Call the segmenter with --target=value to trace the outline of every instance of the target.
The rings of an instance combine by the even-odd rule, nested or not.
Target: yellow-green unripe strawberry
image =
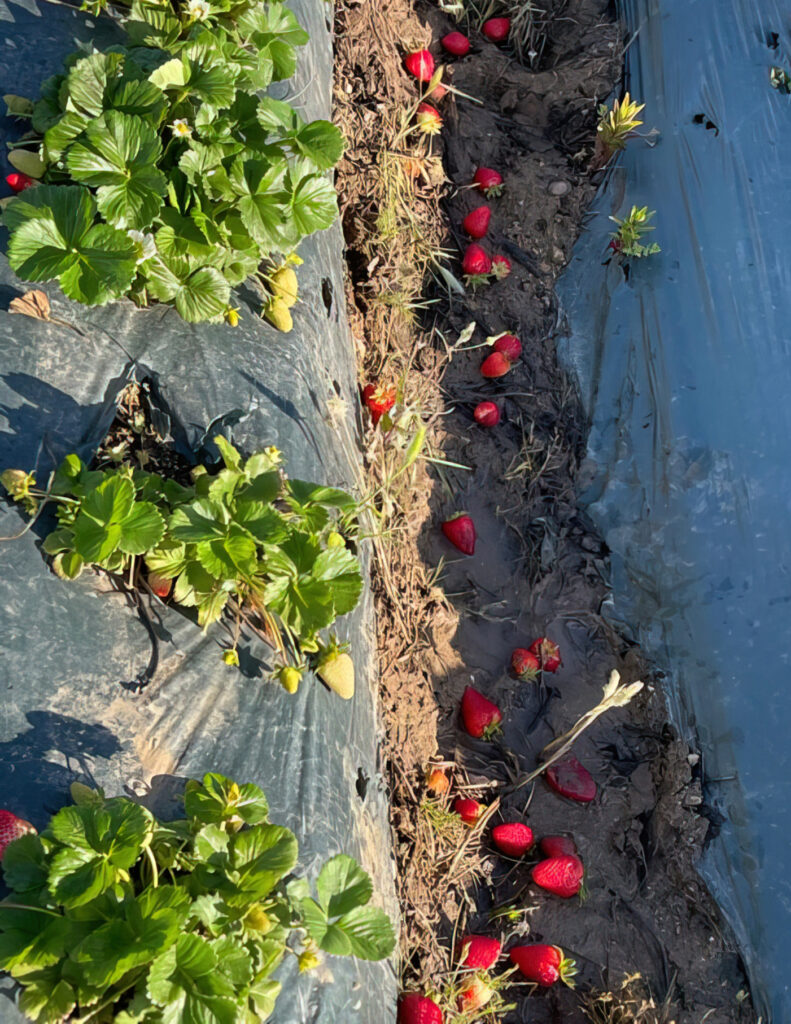
[[[341,534],[333,530],[327,537],[327,548],[340,548],[345,547],[345,540]]]
[[[299,669],[292,666],[285,666],[278,671],[278,680],[286,691],[290,694],[296,694],[302,677],[302,673]]]
[[[338,650],[336,645],[331,645],[321,653],[316,670],[317,674],[326,684],[330,688],[343,699],[348,700],[353,697],[355,689],[354,664],[349,654],[344,651]]]
[[[282,332],[287,333],[291,331],[293,327],[293,321],[288,306],[283,299],[277,296],[273,296],[267,304],[263,311],[264,317],[275,327]]]
[[[298,295],[298,282],[296,272],[289,266],[284,266],[273,273],[270,279],[270,288],[274,296],[280,298],[288,308],[296,303]]]

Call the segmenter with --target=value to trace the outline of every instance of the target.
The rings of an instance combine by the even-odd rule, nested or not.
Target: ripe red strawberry
[[[482,363],[480,369],[481,374],[487,378],[498,378],[503,376],[508,373],[512,366],[511,360],[503,352],[492,352]]]
[[[463,694],[461,704],[461,715],[466,730],[472,737],[488,739],[499,730],[502,717],[499,707],[471,686],[467,686]]]
[[[584,873],[584,867],[581,860],[577,856],[571,855],[563,855],[548,858],[539,862],[531,871],[531,876],[535,884],[562,898],[571,898],[581,890]]]
[[[155,572],[149,571],[147,575],[147,581],[150,588],[157,597],[163,600],[167,598],[171,591],[173,580],[166,578]]]
[[[497,280],[502,280],[509,276],[512,270],[512,267],[509,259],[502,255],[495,255],[492,260],[492,266],[494,275]]]
[[[443,1015],[439,1006],[431,999],[416,993],[410,993],[402,996],[399,1002],[397,1024],[443,1024]]]
[[[28,833],[36,833],[35,827],[29,822],[18,817],[8,810],[0,810],[0,861],[2,861],[3,856],[8,845],[13,841]]]
[[[540,668],[538,660],[535,655],[529,651],[522,648],[517,648],[512,652],[511,661],[511,667],[515,674],[521,679],[525,681],[531,681],[535,679],[539,672]]]
[[[12,172],[6,176],[5,180],[9,186],[15,193],[19,193],[39,183],[36,180],[26,174],[19,172]]]
[[[492,271],[492,262],[488,255],[482,247],[474,243],[467,247],[464,254],[462,266],[468,284],[473,287],[486,282]]]
[[[574,987],[572,979],[576,972],[575,962],[565,957],[564,951],[560,947],[542,944],[531,944],[512,948],[509,952],[510,959],[527,979],[547,988],[560,980],[570,987]]]
[[[510,19],[506,17],[488,19],[482,26],[482,30],[484,34],[490,41],[498,43],[506,40],[510,32]]]
[[[458,814],[465,823],[473,825],[476,824],[484,810],[484,805],[473,799],[460,797],[454,801],[453,810]]]
[[[464,56],[469,52],[470,46],[469,39],[459,31],[453,31],[442,38],[441,43],[444,49],[449,53],[455,56]]]
[[[493,169],[485,167],[480,167],[475,173],[473,180],[474,184],[483,191],[487,197],[496,196],[502,192],[503,184],[503,179],[499,172]]]
[[[369,384],[364,387],[362,394],[364,403],[370,412],[373,425],[377,425],[380,419],[392,409],[396,401],[397,389],[393,386]]]
[[[459,996],[458,1002],[459,1010],[463,1012],[473,1012],[482,1008],[490,1001],[494,994],[494,990],[482,978],[475,976],[466,983]]]
[[[500,352],[507,356],[513,363],[520,358],[522,351],[521,343],[516,336],[509,334],[505,334],[494,342],[493,348],[495,352]]]
[[[425,102],[421,102],[417,109],[416,118],[419,130],[424,134],[433,135],[438,134],[442,128],[442,118],[438,111],[432,106]]]
[[[540,850],[546,857],[569,856],[577,856],[578,852],[575,842],[571,837],[565,836],[548,836],[541,839],[539,845]]]
[[[466,514],[462,514],[442,523],[442,531],[446,538],[459,550],[464,554],[469,555],[474,554],[476,539],[475,527],[472,518]]]
[[[569,755],[548,768],[545,773],[547,783],[558,793],[563,796],[576,801],[586,803],[594,800],[597,790],[596,784],[590,773],[579,761],[574,755]]]
[[[534,835],[532,829],[522,823],[514,822],[495,826],[492,830],[492,840],[499,851],[511,857],[521,857],[534,845]]]
[[[533,653],[540,659],[542,670],[553,673],[556,672],[562,663],[559,647],[546,637],[540,637],[532,643],[529,649]]]
[[[404,62],[407,70],[419,81],[424,83],[430,81],[435,69],[435,63],[431,53],[427,50],[423,49],[411,53],[407,55]]]
[[[463,967],[479,970],[487,970],[494,966],[501,953],[501,943],[495,938],[486,936],[466,935],[459,944],[457,954]]]
[[[478,239],[483,238],[487,233],[491,217],[491,211],[489,207],[485,205],[481,205],[469,213],[464,219],[462,223],[463,230],[472,237]]]
[[[497,405],[493,402],[486,401],[478,404],[473,412],[474,418],[478,424],[484,427],[494,427],[500,422],[500,411]]]
[[[446,793],[450,787],[450,781],[442,770],[435,768],[428,773],[426,784],[429,791],[435,795],[440,796]]]

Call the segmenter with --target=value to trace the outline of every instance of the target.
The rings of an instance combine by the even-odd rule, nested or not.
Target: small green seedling
[[[643,123],[637,116],[644,108],[646,104],[639,104],[631,100],[628,91],[622,101],[615,99],[611,109],[605,104],[600,105],[598,109],[599,120],[597,126],[597,135],[592,165],[594,169],[604,167],[614,154],[624,149],[627,140]]]
[[[622,219],[612,216],[608,218],[618,225],[618,230],[612,233],[609,247],[615,255],[623,260],[633,258],[643,258],[660,252],[661,248],[656,242],[646,245],[642,244],[641,239],[647,232],[654,230],[654,226],[647,223],[654,215],[656,211],[648,211],[647,207],[640,208],[632,206],[629,215]]]

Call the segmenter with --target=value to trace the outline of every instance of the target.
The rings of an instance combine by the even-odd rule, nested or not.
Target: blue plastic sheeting
[[[645,129],[659,129],[658,145],[632,140],[600,193],[590,231],[581,239],[561,286],[561,301],[571,335],[559,341],[560,356],[576,378],[592,425],[589,441],[591,482],[583,497],[612,551],[612,618],[630,629],[667,672],[672,713],[689,736],[696,732],[701,745],[707,800],[727,817],[720,833],[710,844],[700,867],[742,944],[758,1011],[775,1024],[791,1021],[787,955],[791,901],[791,670],[789,663],[791,592],[791,208],[787,188],[791,154],[791,98],[770,87],[771,65],[791,67],[791,6],[768,0],[621,0],[628,36],[626,88],[645,105]],[[625,215],[633,203],[657,210],[653,235],[663,253],[632,265],[628,280],[616,265],[603,266],[610,214]]]
[[[300,841],[300,871],[312,879],[325,859],[341,851],[357,857],[374,877],[375,900],[393,913],[395,900],[386,797],[378,763],[373,613],[369,590],[357,610],[339,622],[340,637],[351,640],[357,679],[357,696],[345,703],[312,678],[305,679],[295,698],[267,680],[263,644],[242,643],[240,671],[220,661],[221,630],[213,628],[206,634],[175,608],[153,609],[160,645],[159,671],[140,696],[123,687],[144,672],[151,653],[150,637],[134,610],[90,572],[71,584],[55,577],[40,550],[37,528],[0,549],[0,804],[40,826],[69,799],[67,786],[75,779],[104,786],[109,795],[138,793],[157,812],[169,814],[185,779],[214,771],[261,785],[268,794],[273,821],[292,828]],[[300,297],[291,334],[281,335],[258,318],[259,301],[239,290],[240,326],[188,324],[162,306],[142,311],[125,302],[92,311],[65,301],[56,288],[47,286],[55,316],[77,324],[83,337],[61,326],[6,313],[9,300],[27,290],[0,257],[0,465],[36,470],[40,483],[69,450],[89,459],[113,419],[117,395],[132,376],[152,378],[178,449],[194,460],[218,455],[209,440],[220,428],[247,454],[273,443],[283,450],[290,475],[354,490],[361,468],[355,358],[343,307],[342,238],[338,225],[301,244]],[[285,985],[272,1018],[273,1024],[393,1024],[397,981],[391,964],[330,957],[320,970],[298,977],[294,957],[277,974]],[[0,0],[0,91],[36,97],[41,80],[56,72],[77,41],[104,46],[115,38],[108,19],[91,20],[65,5],[32,0],[17,5]],[[302,0],[293,7],[312,40],[301,52],[296,81],[276,86],[280,97],[290,89],[306,119],[329,116],[332,76],[332,50],[325,0]],[[7,976],[0,985],[0,1022],[21,1022]],[[16,534],[24,524],[18,508],[0,502],[0,536]],[[20,131],[14,121],[0,119],[3,141]]]

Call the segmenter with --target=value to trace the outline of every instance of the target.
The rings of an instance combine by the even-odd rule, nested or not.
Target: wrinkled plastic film
[[[708,846],[700,868],[737,935],[749,972],[758,1011],[775,1024],[791,1020],[785,951],[791,905],[791,780],[788,727],[791,716],[788,645],[791,598],[791,367],[789,335],[791,320],[791,210],[786,185],[791,156],[791,99],[769,85],[772,64],[791,70],[791,9],[770,0],[621,0],[628,39],[625,87],[645,106],[643,134],[656,127],[659,136],[631,140],[598,195],[590,228],[580,241],[559,289],[569,336],[558,339],[561,358],[576,380],[591,422],[589,484],[583,498],[612,552],[611,618],[633,634],[666,672],[672,713],[687,735],[699,739],[706,800],[725,819]],[[632,263],[628,281],[615,263],[604,266],[611,214],[626,216],[632,204],[656,210],[654,239],[662,254]]]
[[[357,857],[374,878],[375,900],[393,915],[395,903],[386,798],[378,764],[373,611],[368,589],[356,611],[338,622],[338,635],[351,641],[357,680],[357,696],[346,703],[309,677],[293,697],[266,679],[268,651],[262,644],[242,643],[240,670],[221,663],[222,630],[211,628],[207,635],[175,608],[154,607],[153,623],[159,642],[159,666],[153,682],[138,696],[125,687],[144,674],[153,646],[137,612],[89,572],[73,583],[55,578],[40,549],[45,521],[21,539],[0,545],[0,785],[4,806],[41,826],[68,798],[72,780],[103,786],[109,794],[134,793],[161,815],[173,815],[184,780],[211,770],[260,785],[268,794],[272,820],[294,829],[300,844],[300,871],[312,879],[325,859],[341,851]],[[338,226],[301,244],[300,297],[291,334],[280,334],[257,317],[260,301],[241,288],[234,302],[241,307],[239,326],[190,325],[164,306],[139,311],[126,302],[91,310],[66,301],[55,287],[46,286],[55,315],[77,325],[84,337],[56,324],[0,312],[0,464],[36,470],[40,483],[69,450],[89,459],[113,419],[117,396],[132,376],[153,380],[157,407],[181,451],[196,460],[217,459],[211,437],[220,430],[247,454],[272,443],[282,449],[290,475],[357,490],[361,464],[355,361],[343,305],[342,237]],[[330,957],[322,969],[298,977],[293,957],[277,973],[284,986],[272,1019],[277,1024],[387,1024],[395,1019],[396,978],[391,964]],[[102,47],[115,39],[112,23],[38,0],[17,4],[0,2],[0,77],[3,91],[33,97],[80,40]],[[332,49],[323,0],[305,0],[292,6],[312,41],[300,51],[297,79],[275,86],[279,97],[290,95],[306,119],[330,116]],[[0,310],[29,287],[14,277],[4,256],[0,262]],[[0,987],[0,1022],[21,1022],[8,977]],[[26,522],[17,507],[0,507],[0,535],[16,534]],[[18,136],[19,126],[7,118],[0,123],[6,139]]]

